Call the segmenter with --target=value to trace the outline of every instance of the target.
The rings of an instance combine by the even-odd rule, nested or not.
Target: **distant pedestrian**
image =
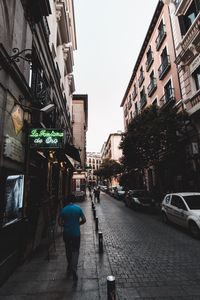
[[[94,187],[93,193],[94,195],[94,201],[96,201],[97,203],[98,199],[98,192],[97,187]]]
[[[80,245],[80,225],[84,224],[86,221],[86,219],[82,210],[80,206],[76,205],[72,202],[73,200],[71,196],[67,197],[65,197],[65,205],[60,214],[59,221],[60,226],[64,226],[63,237],[65,244],[67,262],[68,262],[67,272],[67,276],[71,275],[72,274],[73,276],[73,280],[76,281],[78,280],[77,269],[79,253]]]
[[[91,186],[88,186],[89,194],[89,196],[92,202],[92,191]]]
[[[97,190],[97,200],[99,204],[100,202],[100,187],[98,185]]]

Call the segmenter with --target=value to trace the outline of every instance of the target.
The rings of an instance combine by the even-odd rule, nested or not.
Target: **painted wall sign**
[[[10,135],[6,135],[4,138],[4,153],[3,151],[4,156],[15,161],[23,163],[25,158],[25,150],[20,141],[14,138],[9,136]]]
[[[41,148],[53,149],[56,148],[63,148],[64,142],[64,133],[62,130],[58,129],[45,129],[41,128],[37,129],[33,128],[35,129],[31,129],[29,135],[29,142],[30,148],[40,149]]]
[[[17,136],[18,134],[22,129],[23,127],[23,116],[24,112],[20,106],[19,105],[15,105],[11,113],[11,116],[13,123],[16,134]]]

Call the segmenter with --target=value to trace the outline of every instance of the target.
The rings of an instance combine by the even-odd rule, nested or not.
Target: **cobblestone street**
[[[200,241],[190,237],[186,231],[183,231],[175,226],[163,224],[159,216],[152,214],[136,212],[126,207],[123,203],[105,195],[102,200],[100,205],[96,205],[99,218],[100,226],[104,235],[104,240],[112,272],[116,278],[116,283],[119,299],[192,299],[200,299]]]
[[[98,237],[95,231],[95,224],[92,212],[90,200],[81,203],[86,215],[87,223],[82,226],[82,238],[78,272],[79,278],[77,286],[73,285],[72,279],[66,279],[66,263],[64,247],[61,235],[56,241],[56,253],[47,260],[44,252],[38,253],[29,261],[18,268],[0,290],[0,300],[18,300],[37,299],[60,300],[64,299],[107,300],[107,292],[106,279],[108,275],[114,275],[116,279],[116,288],[117,300],[152,300],[200,300],[200,253],[199,249],[200,241],[190,237],[187,232],[180,229],[175,226],[162,224],[159,215],[132,211],[120,202],[102,192],[100,204],[96,204],[96,210],[99,221],[99,230],[103,232],[104,248],[104,254],[98,254]]]

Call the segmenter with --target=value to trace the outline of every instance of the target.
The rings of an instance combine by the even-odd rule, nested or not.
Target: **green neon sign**
[[[50,148],[48,149],[57,148],[63,148],[64,137],[64,133],[62,130],[58,129],[44,129],[38,128],[40,129],[33,128],[35,129],[31,129],[29,136],[29,142],[30,148],[36,148],[34,149],[45,148]]]

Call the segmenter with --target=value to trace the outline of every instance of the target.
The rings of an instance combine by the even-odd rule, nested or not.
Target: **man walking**
[[[64,226],[63,237],[65,244],[67,263],[68,261],[67,273],[68,277],[71,273],[73,276],[73,280],[76,281],[78,280],[77,271],[80,243],[80,225],[84,224],[86,221],[86,219],[82,210],[80,206],[76,205],[72,202],[72,197],[70,196],[65,198],[65,205],[60,214],[59,223],[62,226]]]

